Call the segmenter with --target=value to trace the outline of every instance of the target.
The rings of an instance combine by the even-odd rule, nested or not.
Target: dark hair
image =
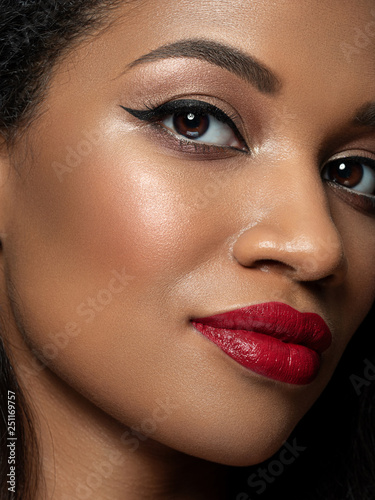
[[[38,105],[42,101],[48,86],[51,72],[57,60],[70,50],[75,42],[81,42],[84,36],[88,36],[103,26],[108,19],[110,12],[124,2],[120,0],[0,0],[1,17],[0,24],[0,132],[8,142],[23,128],[29,125]],[[128,4],[131,0],[125,0]]]
[[[12,367],[6,353],[3,341],[0,336],[0,447],[0,477],[1,481],[0,490],[0,499],[32,499],[36,493],[38,484],[37,470],[39,466],[39,458],[38,449],[34,427],[30,412],[18,383]],[[10,471],[10,465],[15,466],[16,494],[8,489],[11,485],[8,481],[14,479],[7,475]],[[8,441],[8,415],[16,419],[10,420],[11,434],[15,428],[16,441]],[[13,461],[8,448],[10,444],[15,444],[15,452]],[[11,461],[8,463],[9,457]]]
[[[375,437],[374,430],[375,418],[374,397],[375,383],[365,376],[365,363],[375,363],[373,335],[375,314],[373,308],[349,345],[333,377],[321,397],[299,424],[290,439],[295,439],[305,450],[293,464],[285,468],[285,472],[267,485],[267,490],[259,494],[249,486],[249,477],[258,471],[259,466],[252,468],[232,468],[232,480],[227,493],[228,499],[235,500],[243,493],[241,500],[259,497],[264,500],[286,497],[290,500],[331,500],[344,499],[369,500],[375,498]],[[47,90],[51,73],[57,61],[76,43],[89,36],[106,23],[112,10],[125,1],[117,0],[0,0],[0,134],[10,146],[32,122]],[[37,486],[38,453],[36,440],[30,411],[6,353],[7,348],[0,339],[0,499],[19,500],[34,497]],[[16,392],[17,434],[17,492],[14,496],[7,488],[7,405],[8,391]],[[277,459],[277,455],[260,466],[265,467]],[[360,379],[364,380],[363,385],[354,383]]]

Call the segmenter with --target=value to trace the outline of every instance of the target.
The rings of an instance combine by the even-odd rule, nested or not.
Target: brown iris
[[[185,136],[192,139],[196,139],[199,138],[205,134],[209,127],[209,119],[208,115],[201,115],[191,112],[184,112],[180,113],[176,113],[174,117],[173,122],[176,132],[181,135]]]
[[[333,161],[329,163],[328,174],[330,180],[346,187],[352,188],[358,185],[361,181],[363,177],[363,166],[360,160],[353,159],[347,160],[339,159]]]

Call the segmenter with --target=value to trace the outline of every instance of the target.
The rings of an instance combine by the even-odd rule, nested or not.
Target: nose
[[[283,189],[285,182],[279,184],[279,188],[275,188],[276,197],[266,197],[272,200],[269,208],[263,208],[255,223],[240,233],[233,246],[233,256],[242,266],[264,270],[281,272],[296,281],[307,282],[319,281],[323,284],[337,285],[343,282],[347,272],[347,261],[341,236],[338,229],[333,221],[323,182],[318,174],[313,180],[311,176],[306,176],[288,183],[287,189]]]

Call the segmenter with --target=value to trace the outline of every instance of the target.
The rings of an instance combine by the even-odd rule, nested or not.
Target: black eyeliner
[[[145,110],[137,110],[121,106],[120,107],[136,118],[151,123],[159,120],[164,117],[178,113],[190,112],[194,112],[199,115],[209,114],[216,118],[217,120],[230,126],[239,139],[247,146],[246,142],[239,131],[237,127],[231,118],[221,110],[215,106],[203,101],[182,99],[180,100],[170,101],[154,108],[149,108]]]

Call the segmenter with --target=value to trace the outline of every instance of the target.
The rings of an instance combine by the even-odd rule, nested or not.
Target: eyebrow
[[[368,127],[373,128],[375,128],[375,100],[374,102],[370,102],[365,104],[359,111],[355,117],[354,121],[356,125]]]
[[[191,58],[203,60],[209,63],[225,69],[235,74],[258,89],[261,93],[268,94],[275,94],[281,87],[278,77],[265,66],[246,53],[238,49],[222,43],[205,39],[187,39],[167,44],[155,49],[148,53],[143,55],[128,65],[126,69],[130,69],[144,63],[171,58]]]

